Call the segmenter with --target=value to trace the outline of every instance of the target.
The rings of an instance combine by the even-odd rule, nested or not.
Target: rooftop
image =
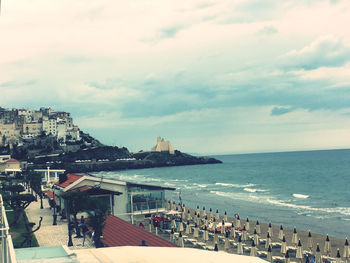
[[[13,158],[12,158],[7,161],[8,162],[19,162],[19,161]]]
[[[123,220],[112,215],[107,215],[105,226],[103,230],[103,237],[102,241],[109,247],[118,246],[139,246],[144,239],[147,245],[153,247],[176,247],[176,245],[159,237],[148,232],[143,229],[133,225]]]
[[[83,177],[83,175],[73,174],[67,174],[67,179],[63,182],[61,183],[57,182],[54,184],[63,188],[65,188],[76,181]]]

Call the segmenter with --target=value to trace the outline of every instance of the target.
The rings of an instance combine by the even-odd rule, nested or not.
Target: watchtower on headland
[[[174,149],[170,141],[165,141],[163,137],[162,139],[159,135],[157,138],[157,144],[152,149],[152,151],[163,152],[169,152],[170,154],[174,154]]]

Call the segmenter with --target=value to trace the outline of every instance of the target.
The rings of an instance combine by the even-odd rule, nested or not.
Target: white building
[[[52,118],[47,119],[43,120],[43,131],[45,131],[47,135],[52,134],[50,135],[56,136],[57,134],[57,120]]]
[[[94,196],[98,195],[106,203],[110,210],[110,214],[121,218],[125,220],[133,222],[135,217],[143,217],[147,215],[159,212],[164,212],[166,209],[165,194],[165,190],[175,190],[175,188],[164,187],[152,185],[138,184],[124,181],[107,179],[86,175],[68,174],[66,177],[60,176],[61,180],[55,184],[55,188],[59,190],[56,194],[58,202],[62,209],[64,208],[64,201],[58,197],[63,193],[74,189],[78,189],[82,191],[88,191],[92,189],[99,189],[100,193],[94,194]]]
[[[152,151],[163,152],[169,152],[170,154],[174,154],[174,149],[170,141],[165,141],[163,137],[162,139],[159,135],[157,138],[157,144],[152,149]]]

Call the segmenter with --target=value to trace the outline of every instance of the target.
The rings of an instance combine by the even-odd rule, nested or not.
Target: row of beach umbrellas
[[[215,231],[216,227],[221,225],[221,234],[228,234],[233,238],[235,234],[233,228],[242,230],[239,239],[243,242],[247,242],[247,234],[250,230],[250,223],[248,217],[242,228],[242,223],[238,214],[235,215],[235,220],[231,224],[232,229],[229,234],[227,230],[228,219],[226,210],[220,223],[220,215],[217,208],[215,215],[210,207],[208,214],[204,206],[202,210],[200,210],[198,205],[194,212],[194,216],[191,215],[190,209],[186,209],[185,205],[177,205],[174,203],[169,202],[169,206],[168,209],[181,210],[181,218],[187,220],[186,228],[185,230],[181,220],[179,226],[179,230],[182,234],[184,230],[187,235],[191,233],[191,229],[188,222],[192,221],[198,226],[204,226],[204,234],[205,236],[211,222],[211,230],[214,231],[214,243],[217,244],[216,240],[217,236]],[[296,259],[303,255],[301,242],[298,238],[298,233],[294,227],[291,243],[296,247]],[[261,235],[261,228],[258,220],[255,225],[253,237],[251,255],[259,244],[259,239]],[[281,240],[281,254],[288,257],[287,246],[283,228],[281,224],[277,238]],[[271,240],[273,236],[272,226],[270,222],[268,226],[267,235],[265,246],[268,255],[271,245]],[[331,243],[328,235],[327,234],[323,250],[324,256],[330,256],[331,252]],[[347,238],[346,238],[342,258],[349,259],[350,250]],[[311,253],[313,246],[312,234],[309,231],[307,241],[307,247]],[[318,243],[316,249],[315,257],[317,262],[318,255],[322,254]],[[199,231],[198,227],[194,228],[193,236],[197,239],[199,235]],[[340,255],[339,248],[336,255]],[[204,236],[203,239],[205,240],[208,237]]]

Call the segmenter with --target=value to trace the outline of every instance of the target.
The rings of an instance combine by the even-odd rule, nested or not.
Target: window
[[[164,200],[164,192],[162,191],[159,191],[155,192],[147,193],[141,194],[143,193],[137,194],[132,196],[133,210],[133,211],[137,211],[148,210],[153,209],[164,208],[165,203]]]

